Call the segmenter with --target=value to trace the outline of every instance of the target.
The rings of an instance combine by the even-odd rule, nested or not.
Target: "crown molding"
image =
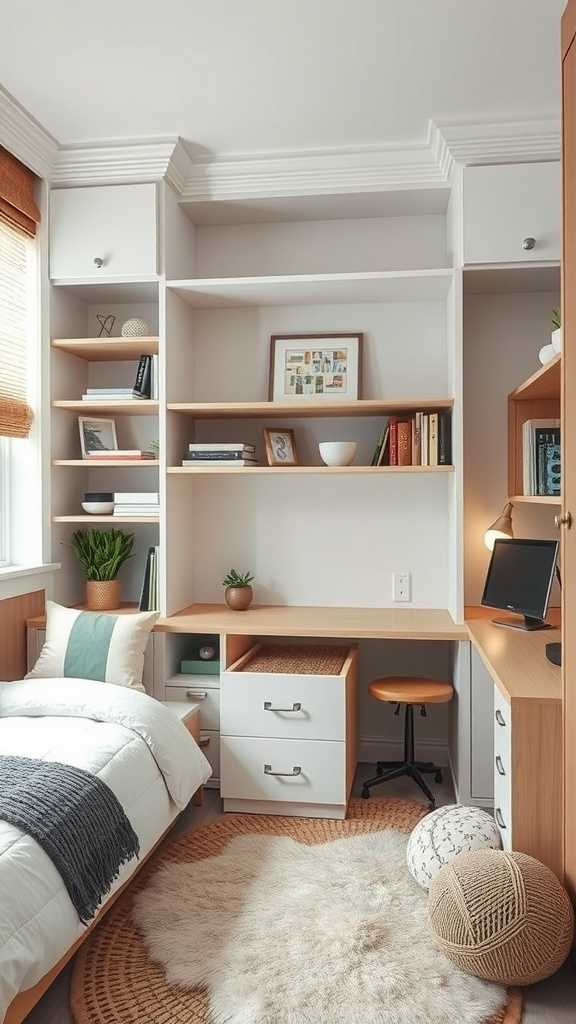
[[[58,142],[0,85],[0,121],[1,131],[0,144],[38,175],[43,178],[49,178],[58,150]]]
[[[190,158],[185,147],[179,137],[121,142],[113,141],[64,146],[59,149],[49,181],[53,187],[79,186],[147,182],[166,179],[179,193],[184,188],[186,179],[190,172]]]
[[[541,118],[519,119],[481,120],[435,121],[431,123],[439,137],[443,138],[446,150],[453,162],[467,165],[559,160],[561,156],[561,122],[559,117],[550,116]]]

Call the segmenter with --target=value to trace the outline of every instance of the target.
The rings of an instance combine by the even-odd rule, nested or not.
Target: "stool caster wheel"
[[[435,782],[437,783],[441,783],[443,779],[442,772],[443,771],[438,771],[435,775]]]
[[[368,799],[370,795],[370,792],[368,787],[364,785],[361,795],[362,799]]]

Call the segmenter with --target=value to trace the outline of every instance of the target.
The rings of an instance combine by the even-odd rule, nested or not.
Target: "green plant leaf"
[[[134,543],[134,535],[117,530],[99,530],[92,529],[84,531],[76,531],[72,538],[72,547],[87,579],[98,581],[112,580],[116,578],[121,567],[132,555]]]

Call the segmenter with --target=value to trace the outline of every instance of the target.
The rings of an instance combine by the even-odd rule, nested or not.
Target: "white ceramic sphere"
[[[556,352],[552,344],[547,345],[542,347],[539,352],[539,358],[542,365],[545,365],[553,359],[557,353]]]
[[[214,658],[216,654],[216,650],[215,647],[209,645],[205,645],[200,647],[199,651],[199,655],[200,659],[205,660],[210,660]]]
[[[346,466],[351,464],[356,454],[357,446],[357,442],[324,442],[319,444],[320,455],[324,463],[329,466]]]
[[[89,502],[82,502],[82,508],[87,514],[94,515],[105,515],[112,514],[114,509],[114,501],[91,501]]]
[[[150,335],[150,329],[148,324],[143,319],[137,318],[131,318],[122,325],[121,333],[123,337],[144,337]]]
[[[425,816],[416,826],[410,836],[407,847],[407,866],[412,876],[419,885],[427,891],[443,866],[449,863],[459,854],[485,849],[501,849],[501,839],[499,830],[493,818],[485,811],[480,808],[460,805],[450,805],[441,807]]]

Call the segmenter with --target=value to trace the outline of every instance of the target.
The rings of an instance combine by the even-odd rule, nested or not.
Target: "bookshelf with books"
[[[508,395],[508,489],[511,500],[533,504],[561,505],[561,493],[560,378],[561,354],[531,375]]]

